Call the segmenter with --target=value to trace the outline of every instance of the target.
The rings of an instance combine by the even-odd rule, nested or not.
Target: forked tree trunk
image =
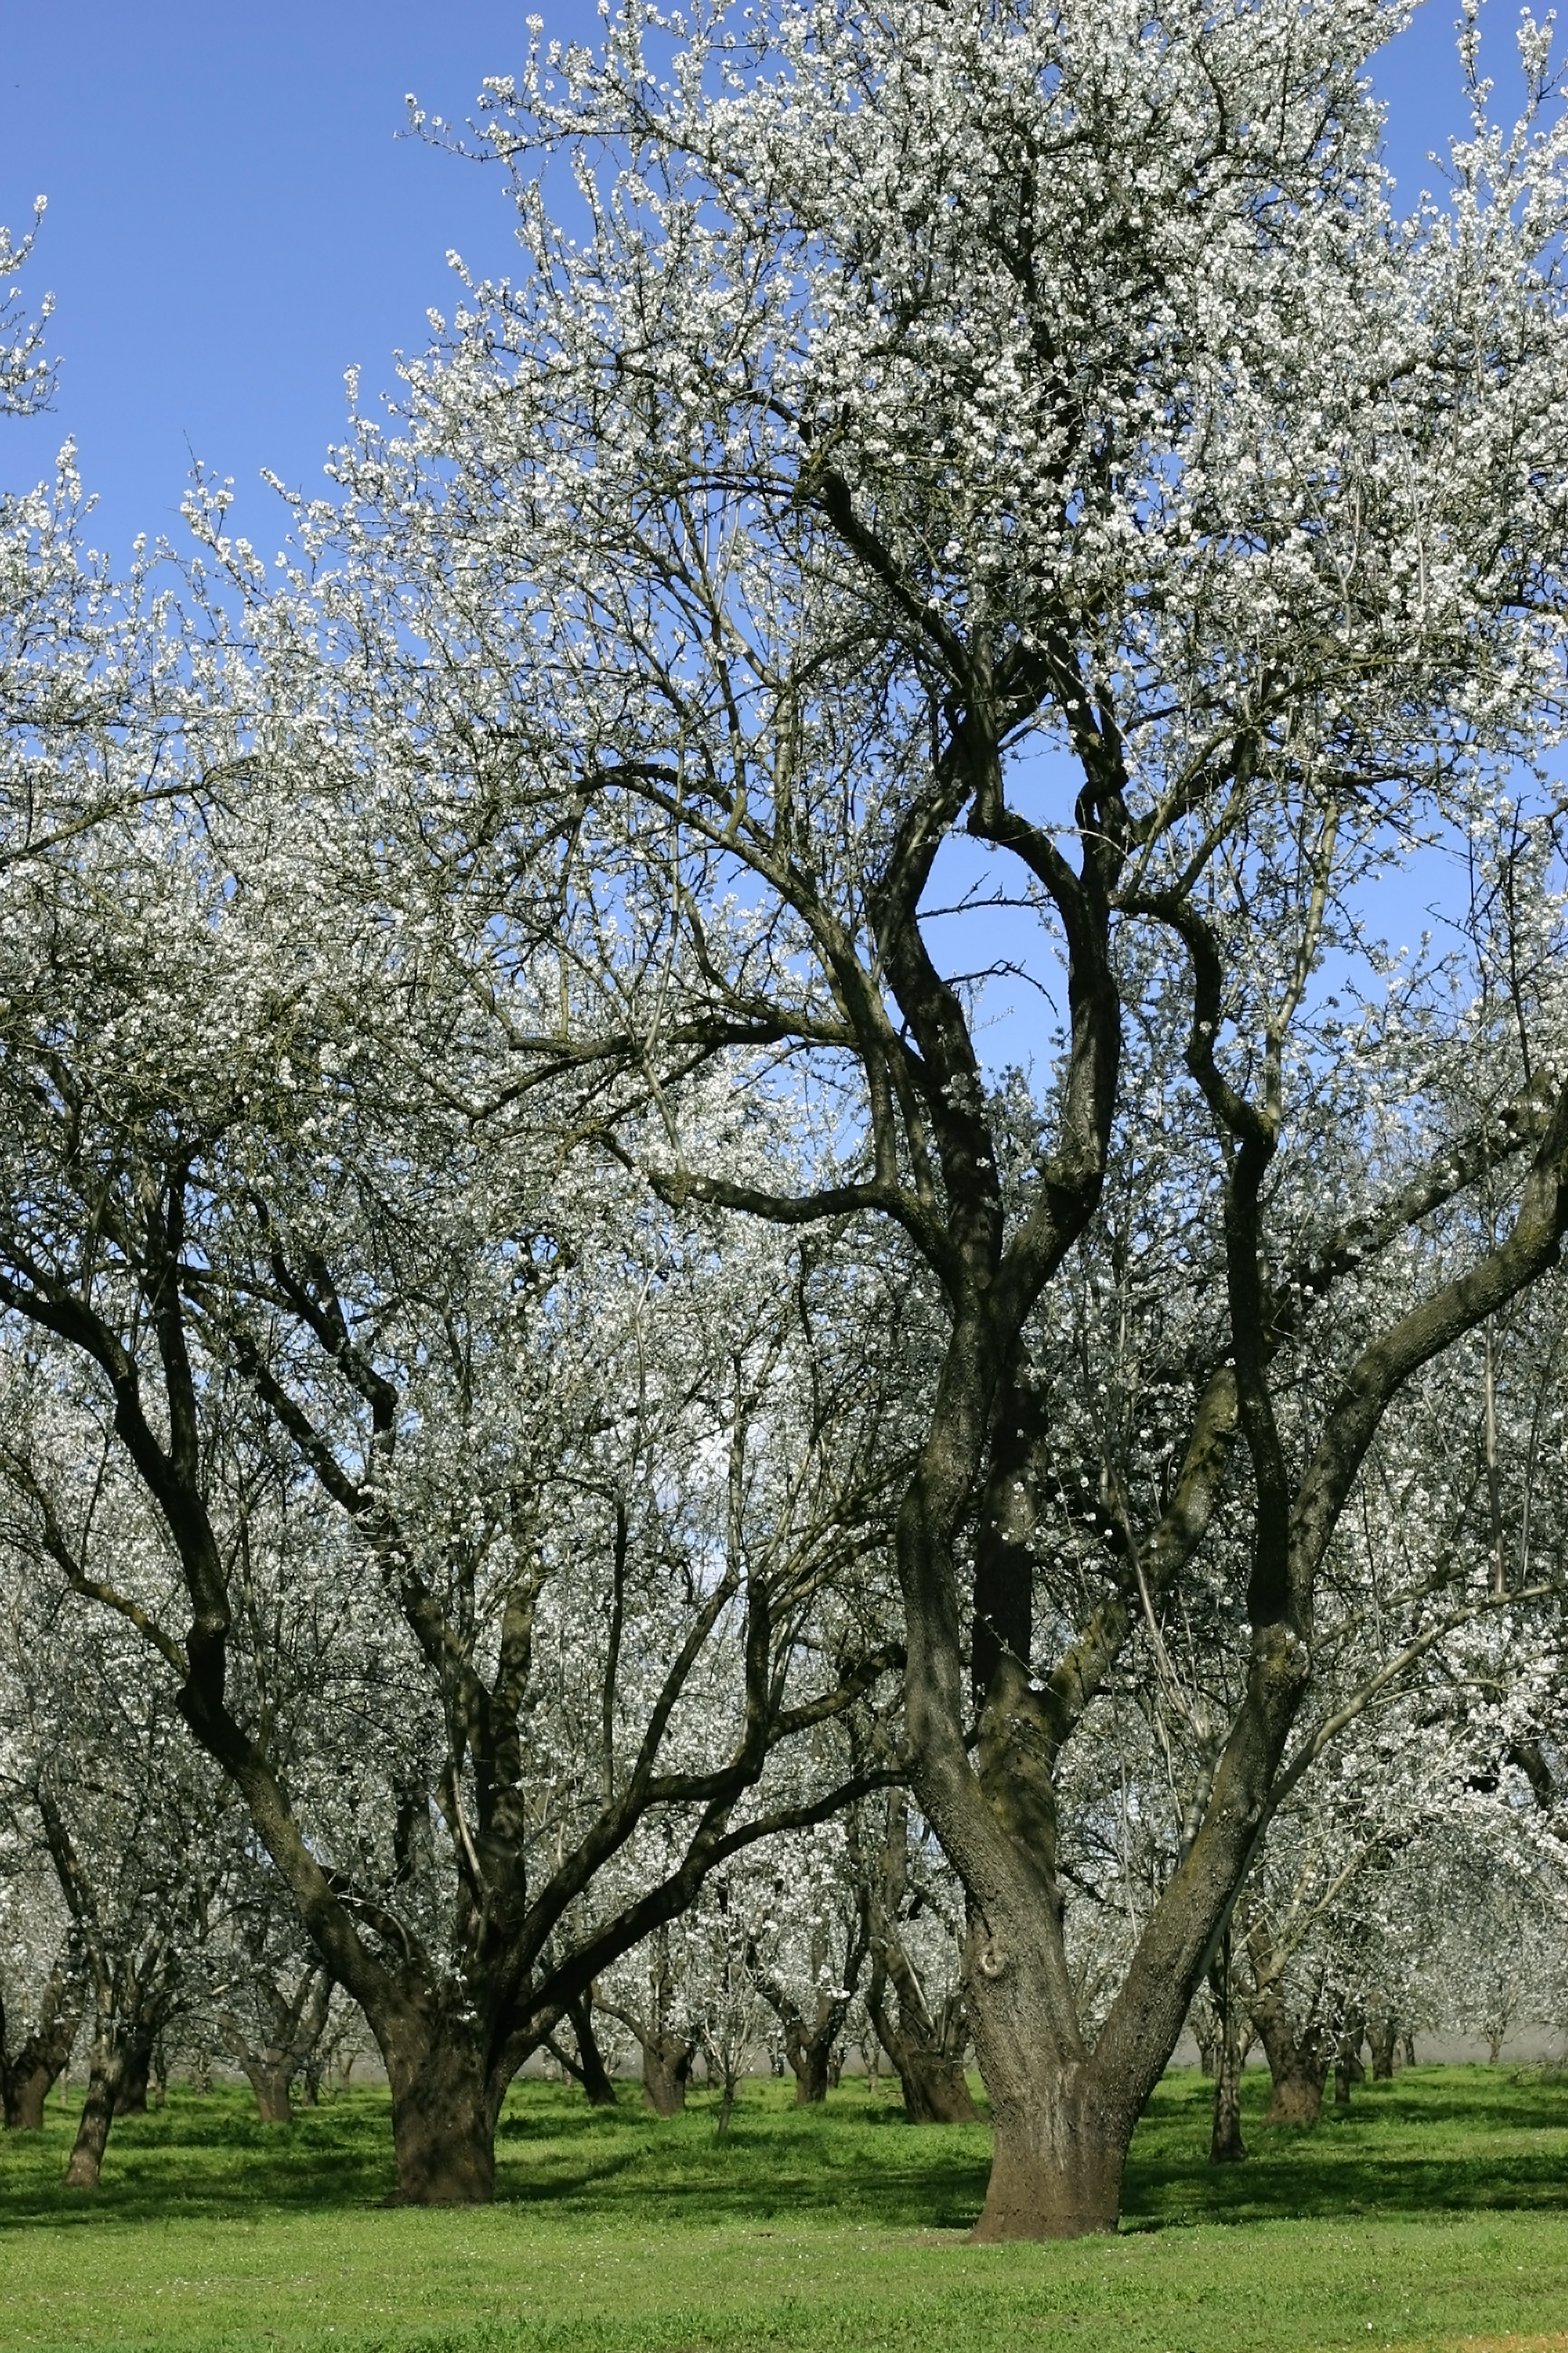
[[[1320,2121],[1329,2061],[1327,2039],[1321,2026],[1311,2024],[1297,2033],[1278,1989],[1271,1989],[1253,2000],[1252,2014],[1265,2050],[1272,2079],[1272,2095],[1265,2121],[1269,2125],[1314,2126]]]
[[[447,2032],[416,2037],[411,2032],[388,2031],[383,2045],[392,2093],[394,2137],[398,2176],[397,2202],[411,2205],[453,2205],[490,2203],[494,2193],[494,2134],[500,2096],[492,2091],[478,2041]]]

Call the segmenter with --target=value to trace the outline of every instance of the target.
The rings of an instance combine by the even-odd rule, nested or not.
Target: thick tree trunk
[[[273,2060],[247,2058],[240,2062],[255,2095],[259,2123],[268,2126],[289,2126],[292,2120],[290,2095],[291,2069],[286,2057]]]
[[[1297,2034],[1279,1990],[1272,1989],[1252,2001],[1252,2015],[1264,2046],[1272,2078],[1272,2096],[1265,2121],[1269,2125],[1314,2126],[1320,2121],[1328,2066],[1327,2041],[1321,2027],[1311,2024]]]
[[[413,2206],[490,2203],[494,2193],[494,2133],[500,2094],[492,2095],[481,2052],[474,2041],[448,2033],[417,2038],[389,2033],[383,2044],[392,2092],[394,2137],[398,2175],[397,2202]]]
[[[796,2083],[796,2105],[814,2105],[825,2102],[829,2086],[832,2046],[817,2038],[793,2039],[787,2052]]]
[[[43,2126],[45,2101],[59,2070],[39,2063],[24,2073],[15,2068],[9,2072],[5,2087],[5,2121],[6,2128],[14,2130],[39,2130]]]
[[[1079,2064],[1058,2069],[1037,2063],[1026,2073],[1005,2081],[994,2063],[986,2073],[994,2126],[994,2154],[984,2206],[973,2235],[981,2242],[1064,2238],[1116,2231],[1131,2122],[1106,2100],[1090,2067]]]
[[[642,2044],[644,2097],[647,2105],[660,2117],[671,2117],[684,2111],[692,2052],[684,2040],[672,2034],[646,2039]]]
[[[889,2052],[900,2074],[907,2120],[912,2124],[953,2124],[977,2122],[978,2116],[961,2061],[919,2047],[901,2040],[900,2049]]]

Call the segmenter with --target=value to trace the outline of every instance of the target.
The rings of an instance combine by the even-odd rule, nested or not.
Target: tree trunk
[[[579,2055],[581,2083],[591,2106],[614,2108],[616,2105],[616,2094],[593,2029],[591,1996],[584,1995],[570,2008],[569,2012]]]
[[[39,2130],[43,2127],[45,2101],[59,2070],[38,2063],[24,2073],[15,2068],[9,2072],[5,2087],[5,2121],[6,2128],[14,2130]]]
[[[1067,2238],[1116,2231],[1121,2192],[1131,2124],[1108,2104],[1087,2065],[1056,2068],[1040,2063],[1005,2077],[994,2061],[984,2072],[993,2112],[994,2154],[984,2206],[974,2234],[979,2242]]]
[[[270,2063],[266,2059],[247,2059],[241,2063],[256,2098],[259,2123],[267,2126],[289,2126],[292,2120],[290,2092],[291,2071],[287,2059],[279,2059]]]
[[[1402,2038],[1405,2065],[1414,2067],[1416,2063],[1415,2050],[1413,2032],[1405,2029]]]
[[[115,2114],[117,2117],[142,2116],[147,2114],[149,2084],[154,2035],[136,2033],[128,2040],[120,2087],[116,2096]]]
[[[1396,2018],[1389,2014],[1370,2021],[1367,2031],[1373,2063],[1373,2076],[1374,2081],[1393,2081],[1399,2061],[1399,2031]]]
[[[494,2193],[494,2133],[500,2094],[492,2095],[480,2050],[474,2041],[447,2033],[416,2038],[390,2032],[383,2045],[392,2092],[394,2137],[398,2175],[397,2202],[411,2205],[452,2205],[490,2203]]]
[[[816,2037],[792,2039],[788,2054],[796,2083],[796,2105],[814,2105],[825,2102],[828,2089],[832,2045]]]
[[[692,2053],[684,2040],[672,2034],[646,2039],[642,2044],[644,2100],[657,2116],[668,2118],[684,2112]]]
[[[1240,2093],[1243,2062],[1239,2010],[1233,1984],[1231,1935],[1228,1927],[1221,1941],[1220,1951],[1211,1969],[1211,1987],[1220,2030],[1209,2162],[1213,2164],[1237,2163],[1246,2160],[1247,2152],[1241,2130]]]
[[[1297,2034],[1278,1989],[1271,1989],[1252,2001],[1252,2016],[1265,2048],[1272,2080],[1272,2097],[1265,2120],[1268,2125],[1315,2126],[1320,2120],[1328,2068],[1327,2041],[1320,2025],[1310,2025]]]
[[[65,2179],[66,2187],[96,2189],[99,2185],[102,2160],[121,2086],[124,2060],[112,2034],[100,2029],[95,2037],[88,2091]]]
[[[82,2001],[79,1977],[58,1964],[46,1988],[37,2024],[7,2063],[4,2052],[4,2012],[0,2010],[0,2098],[6,2130],[37,2130],[43,2126],[45,2100],[51,2086],[68,2061],[81,2020]]]
[[[961,2124],[979,2121],[962,2062],[933,2051],[910,2047],[889,2054],[900,2073],[907,2120],[912,2124]]]

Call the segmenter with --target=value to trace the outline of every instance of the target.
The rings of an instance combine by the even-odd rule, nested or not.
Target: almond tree
[[[1170,2053],[1254,1856],[1313,1679],[1319,1611],[1341,1574],[1342,1525],[1389,1409],[1448,1348],[1499,1316],[1556,1261],[1568,1209],[1568,1099],[1548,967],[1506,1035],[1439,999],[1407,1029],[1354,896],[1429,834],[1502,846],[1506,765],[1550,744],[1560,709],[1565,353],[1560,261],[1565,144],[1542,28],[1524,21],[1530,119],[1511,136],[1488,124],[1473,16],[1462,34],[1476,119],[1454,151],[1450,205],[1394,216],[1364,68],[1400,15],[1349,0],[1248,8],[808,10],[783,5],[613,18],[603,55],[535,51],[522,78],[488,86],[482,138],[510,171],[523,255],[514,284],[464,287],[449,331],[405,375],[391,428],[357,416],[332,503],[301,512],[291,573],[275,596],[208,516],[277,680],[314,652],[371,765],[421,777],[499,931],[535,946],[540,900],[510,879],[548,846],[563,984],[551,1038],[572,1040],[583,1139],[640,1170],[658,1198],[795,1232],[848,1220],[872,1259],[900,1259],[937,1335],[912,1378],[920,1449],[897,1515],[912,1789],[967,1891],[966,1998],[996,2133],[983,2237],[1111,2228],[1131,2126]],[[1139,1920],[1121,1983],[1096,2029],[1079,2012],[1066,1940],[1058,1791],[1081,1727],[1152,1672],[1168,1628],[1197,1592],[1233,1673],[1178,1865]],[[1079,1388],[1050,1342],[1119,1155],[1139,1180],[1118,1246],[1169,1294],[1155,1401]],[[1016,957],[1065,1014],[1055,1061],[994,1088],[981,1060],[977,976],[942,913],[968,885],[1030,920]],[[684,1114],[684,1086],[702,1060],[802,1106],[802,1133],[768,1163]],[[1073,1473],[1098,1541],[1049,1556],[1037,1470],[1089,1437]],[[592,233],[551,221],[546,162],[569,156]],[[514,1067],[563,1069],[562,1049],[517,1024]],[[1479,1057],[1484,1106],[1458,1113],[1463,1064]]]

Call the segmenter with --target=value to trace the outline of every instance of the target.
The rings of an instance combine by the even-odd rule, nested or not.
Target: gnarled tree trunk
[[[1314,2126],[1320,2121],[1329,2063],[1329,2037],[1321,2023],[1310,2023],[1297,2032],[1278,1988],[1271,1988],[1253,2000],[1251,2015],[1264,2046],[1272,2079],[1272,2095],[1265,2121],[1271,2125]]]

